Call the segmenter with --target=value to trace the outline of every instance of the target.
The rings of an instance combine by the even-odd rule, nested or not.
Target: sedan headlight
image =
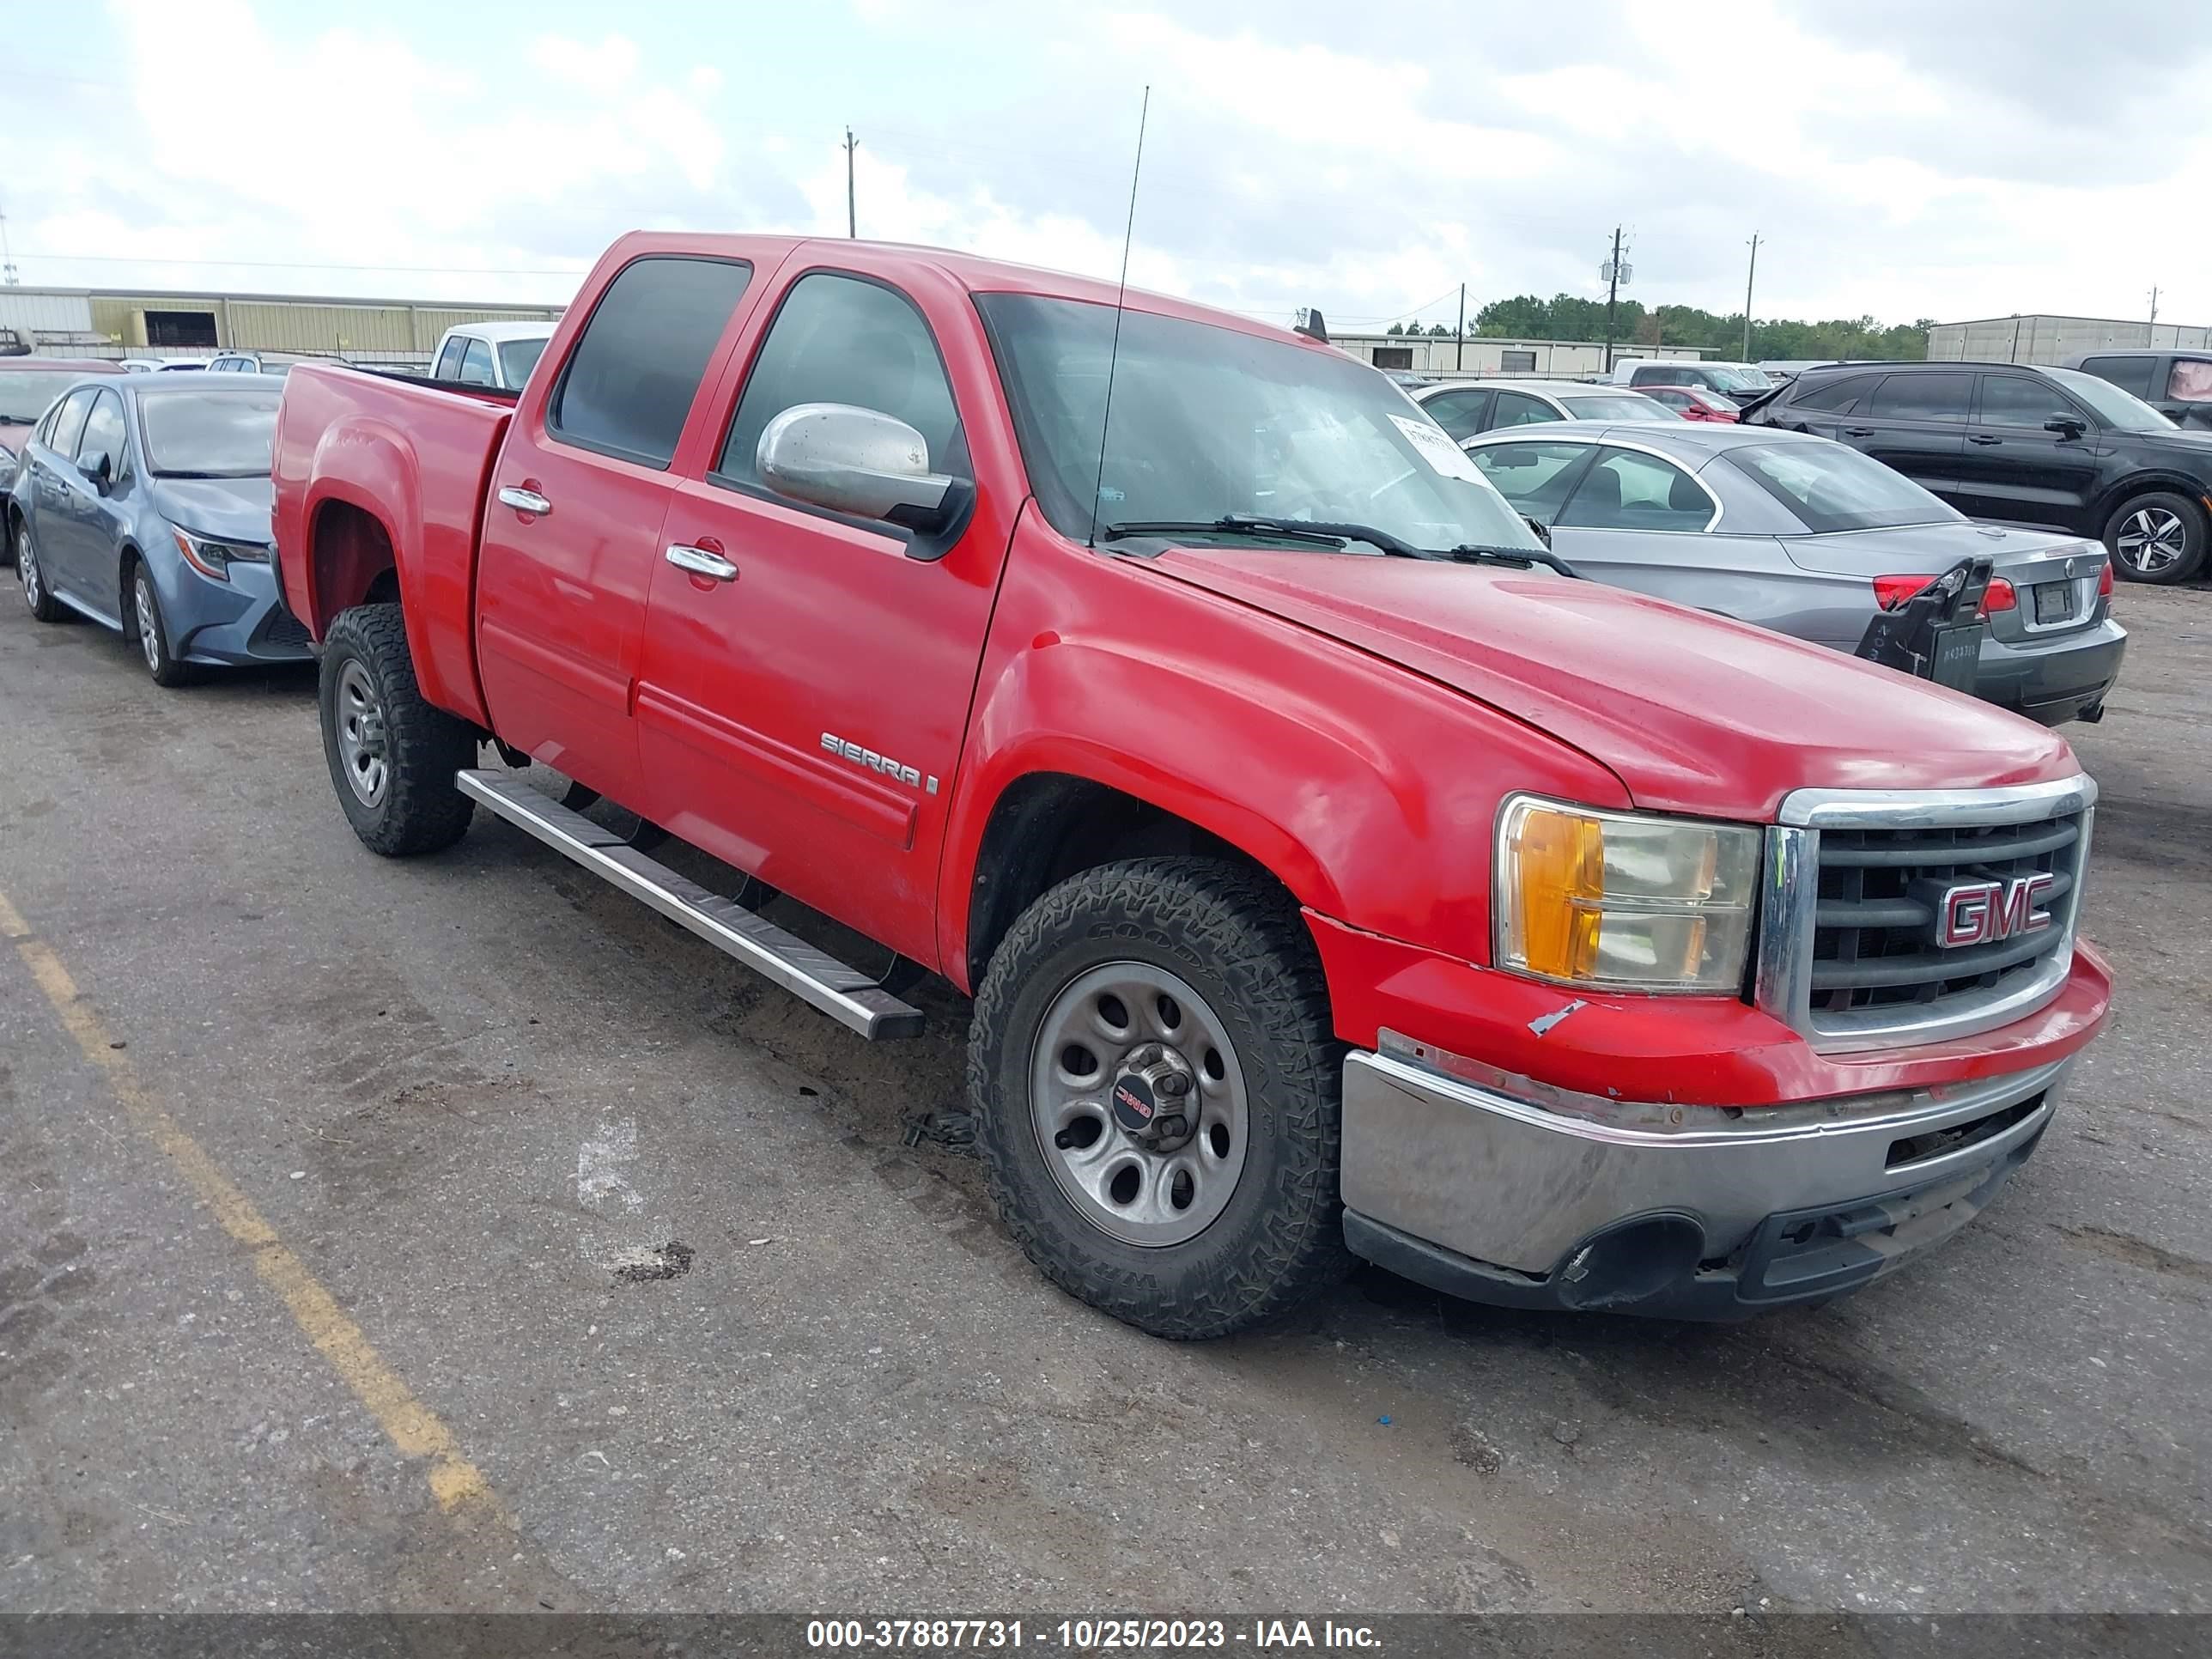
[[[1605,811],[1520,796],[1507,802],[1498,829],[1493,960],[1501,967],[1570,985],[1648,991],[1734,993],[1741,986],[1751,933],[1762,834],[1757,828]]]
[[[179,529],[172,529],[175,543],[186,562],[201,574],[216,580],[228,581],[228,567],[234,563],[268,563],[270,556],[268,547],[199,537]]]

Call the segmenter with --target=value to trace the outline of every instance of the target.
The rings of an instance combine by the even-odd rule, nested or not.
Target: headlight
[[[215,580],[228,581],[228,567],[234,563],[268,563],[270,556],[268,547],[197,537],[180,529],[173,529],[175,543],[187,563],[202,574]]]
[[[1602,811],[1522,797],[1509,801],[1498,823],[1493,959],[1501,967],[1571,985],[1653,991],[1734,993],[1743,981],[1763,833],[1756,828]]]

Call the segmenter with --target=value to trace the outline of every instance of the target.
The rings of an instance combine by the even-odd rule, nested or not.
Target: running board
[[[464,769],[455,777],[460,792],[629,895],[641,901],[865,1037],[884,1039],[918,1036],[924,1024],[922,1012],[884,990],[871,979],[727,898],[714,894],[629,845],[622,837],[557,803],[512,773]]]

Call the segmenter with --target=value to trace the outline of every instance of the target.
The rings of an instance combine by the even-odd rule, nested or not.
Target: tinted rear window
[[[1849,412],[1873,386],[1873,377],[1862,375],[1807,385],[1801,382],[1801,390],[1789,398],[1791,407],[1838,413]]]
[[[1893,374],[1886,377],[1874,393],[1868,412],[1874,417],[1951,422],[1965,422],[1973,379],[1969,374],[1944,372]]]
[[[2084,360],[2081,365],[2083,371],[2106,380],[2141,398],[2150,398],[2152,375],[2157,359],[2148,355],[2096,356]]]
[[[563,441],[657,467],[668,465],[713,352],[753,273],[744,263],[649,256],[623,269],[603,295],[569,359],[549,410],[548,429]]]

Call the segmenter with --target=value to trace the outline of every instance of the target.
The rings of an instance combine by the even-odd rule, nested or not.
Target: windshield
[[[1718,388],[1727,392],[1762,392],[1772,389],[1775,382],[1764,372],[1757,368],[1707,366],[1706,372]]]
[[[524,385],[544,352],[549,340],[544,338],[512,340],[502,343],[498,347],[503,381],[507,387],[519,388]]]
[[[1101,475],[1100,435],[1116,314],[1109,305],[996,293],[975,297],[1012,402],[1021,449],[1042,510],[1057,530],[1079,541],[1091,535],[1095,494],[1097,523],[1212,521],[1229,515],[1364,523],[1421,550],[1443,550],[1467,544],[1541,548],[1529,530],[1441,429],[1383,375],[1340,354],[1136,310],[1122,313],[1113,380],[1110,433]]]
[[[281,398],[281,387],[228,392],[148,389],[139,396],[140,420],[149,468],[158,476],[265,477],[270,472],[274,424]]]
[[[2108,381],[2081,371],[2046,368],[2043,372],[2075,398],[2089,407],[2107,427],[2124,431],[2173,431],[2177,424],[2153,407]]]
[[[1844,444],[1819,441],[1733,447],[1725,452],[1725,459],[1776,498],[1812,532],[1820,532],[1955,521],[1962,516],[1929,492],[1887,466]]]
[[[1662,404],[1646,396],[1566,396],[1559,400],[1571,416],[1578,419],[1626,422],[1672,422],[1680,418]]]
[[[65,373],[28,371],[0,372],[0,421],[26,425],[38,421],[54,399],[71,384],[72,376]]]

